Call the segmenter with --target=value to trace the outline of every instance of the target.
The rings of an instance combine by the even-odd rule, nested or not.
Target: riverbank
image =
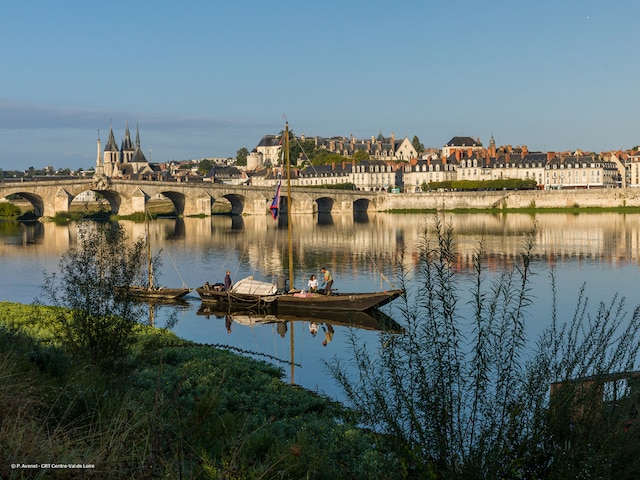
[[[640,208],[640,189],[580,189],[578,190],[520,190],[457,192],[438,192],[387,194],[379,199],[374,208],[378,211],[427,211],[431,210],[444,211],[494,211],[498,210],[509,211],[554,211],[558,209],[567,209],[584,211],[590,210]]]
[[[360,478],[383,478],[384,470],[373,469],[381,460],[370,435],[354,427],[350,412],[337,404],[306,390],[283,383],[281,370],[271,365],[208,346],[182,340],[166,329],[139,326],[131,352],[106,373],[81,359],[72,357],[58,346],[51,324],[52,308],[0,302],[0,418],[0,478],[11,478],[51,474],[49,470],[81,465],[83,478],[348,478],[348,472],[361,472]],[[327,463],[328,458],[341,460]]]

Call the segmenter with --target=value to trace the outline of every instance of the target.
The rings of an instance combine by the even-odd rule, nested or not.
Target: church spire
[[[101,146],[100,133],[98,129],[97,148],[97,155],[96,162],[95,175],[98,176],[102,176],[104,173],[104,168],[102,156]]]

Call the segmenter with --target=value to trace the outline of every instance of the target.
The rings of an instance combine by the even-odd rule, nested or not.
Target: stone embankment
[[[580,189],[582,190],[491,191],[469,192],[440,192],[397,194],[389,194],[385,196],[381,203],[376,206],[376,210],[408,210],[431,209],[445,210],[462,209],[491,209],[495,208],[508,209],[537,208],[605,208],[640,207],[640,189]]]

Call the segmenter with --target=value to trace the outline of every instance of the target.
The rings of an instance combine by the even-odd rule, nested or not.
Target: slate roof
[[[260,147],[269,147],[278,146],[280,145],[278,136],[273,135],[264,135],[257,146]]]
[[[452,138],[449,142],[447,142],[446,146],[463,147],[475,146],[480,147],[482,146],[482,143],[471,137],[457,136]]]
[[[300,177],[316,177],[339,176],[343,176],[347,175],[352,172],[352,165],[349,161],[344,165],[336,163],[335,167],[332,165],[328,165],[308,166],[303,169],[299,172]]]
[[[107,144],[105,147],[104,151],[107,152],[115,152],[119,151],[114,136],[112,127],[110,127],[110,131]]]
[[[133,156],[130,161],[130,163],[148,163],[148,162],[141,149],[139,145],[138,144],[135,151]]]
[[[128,122],[126,124],[125,135],[122,141],[121,146],[121,151],[134,151],[134,146],[131,139],[130,134],[128,123]]]
[[[206,175],[207,178],[213,177],[221,179],[232,179],[241,178],[242,174],[238,168],[233,166],[213,166]]]

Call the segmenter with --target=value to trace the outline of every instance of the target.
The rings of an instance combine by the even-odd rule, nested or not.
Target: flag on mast
[[[276,192],[275,196],[270,207],[270,211],[273,218],[273,219],[277,219],[279,211],[280,201],[280,193],[281,181],[279,181],[277,185]]]

